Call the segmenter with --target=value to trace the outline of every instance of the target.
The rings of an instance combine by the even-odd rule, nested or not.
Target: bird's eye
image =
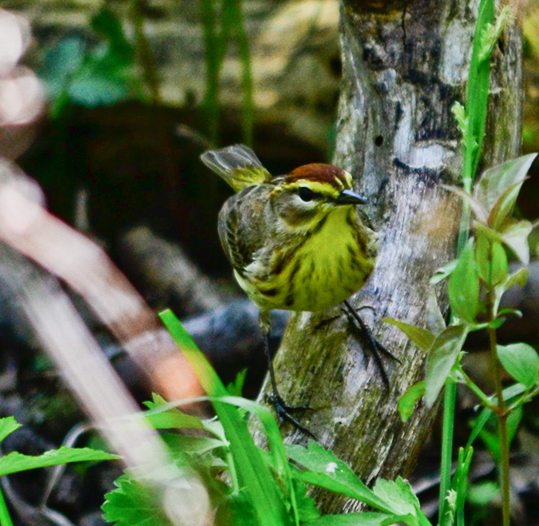
[[[300,187],[298,193],[299,197],[304,201],[307,202],[313,200],[315,197],[315,192],[310,189],[306,187]]]

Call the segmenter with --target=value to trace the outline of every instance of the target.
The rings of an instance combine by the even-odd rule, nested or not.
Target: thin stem
[[[446,498],[451,485],[451,468],[452,460],[453,438],[454,422],[457,384],[451,381],[446,383],[444,393],[444,402],[442,434],[441,456],[440,479],[439,506],[439,524],[443,524],[443,518],[445,514]]]
[[[441,455],[440,476],[439,505],[439,524],[443,523],[443,518],[445,513],[447,493],[451,487],[451,471],[455,410],[457,389],[457,385],[452,381],[447,381],[444,390],[443,416],[442,433]],[[463,200],[463,206],[457,246],[457,255],[460,255],[465,246],[469,236],[469,226],[471,211],[468,203]],[[451,313],[450,323],[453,324],[455,319]]]
[[[3,526],[13,526],[13,523],[10,516],[9,512],[7,508],[7,505],[5,500],[1,488],[0,491],[0,525]]]
[[[507,430],[507,419],[508,415],[503,396],[503,391],[499,363],[497,353],[497,345],[496,330],[490,327],[488,331],[490,347],[490,360],[491,374],[494,382],[496,395],[498,400],[498,409],[497,413],[500,438],[501,466],[502,506],[503,520],[503,526],[510,526],[510,498],[509,465],[509,446]],[[487,301],[489,321],[495,320],[494,303],[494,295],[491,288],[487,292]]]

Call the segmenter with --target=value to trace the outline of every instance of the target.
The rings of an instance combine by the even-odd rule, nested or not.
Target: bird
[[[224,252],[232,266],[234,275],[239,285],[260,310],[260,327],[266,342],[265,346],[273,392],[270,398],[279,415],[312,436],[311,432],[289,413],[294,408],[287,405],[279,393],[268,345],[268,337],[271,330],[270,311],[274,309],[319,312],[340,304],[349,317],[355,319],[366,336],[385,384],[390,385],[379,351],[396,358],[376,340],[348,299],[362,288],[374,269],[379,247],[379,239],[366,213],[357,206],[367,204],[367,199],[354,191],[352,175],[345,170],[331,164],[313,163],[296,168],[286,175],[272,176],[249,146],[238,144],[219,149],[206,151],[201,156],[202,162],[225,181],[235,192],[223,205],[218,218],[218,233]]]

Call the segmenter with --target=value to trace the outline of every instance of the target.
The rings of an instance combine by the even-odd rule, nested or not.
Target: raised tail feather
[[[236,192],[238,192],[252,185],[263,184],[270,181],[272,176],[262,165],[260,161],[252,150],[246,146],[242,145],[235,145],[217,150],[208,150],[200,156],[203,163],[225,180]]]

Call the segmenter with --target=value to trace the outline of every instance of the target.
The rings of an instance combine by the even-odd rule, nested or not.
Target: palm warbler
[[[352,176],[343,169],[327,164],[310,164],[297,168],[287,175],[272,177],[251,149],[242,145],[235,145],[223,149],[206,151],[201,157],[203,162],[226,181],[237,193],[226,201],[219,214],[218,231],[223,248],[232,265],[236,279],[241,287],[260,309],[260,326],[266,338],[270,330],[269,310],[284,309],[295,311],[321,311],[345,301],[362,287],[373,270],[378,250],[378,237],[365,213],[355,207],[366,203],[365,199],[353,191]],[[288,419],[287,408],[278,393],[270,359],[270,371],[276,408]],[[356,311],[347,303],[348,314],[358,318]],[[369,336],[374,352],[381,346]],[[360,326],[365,329],[364,323],[359,319]],[[382,369],[385,382],[387,377]]]

